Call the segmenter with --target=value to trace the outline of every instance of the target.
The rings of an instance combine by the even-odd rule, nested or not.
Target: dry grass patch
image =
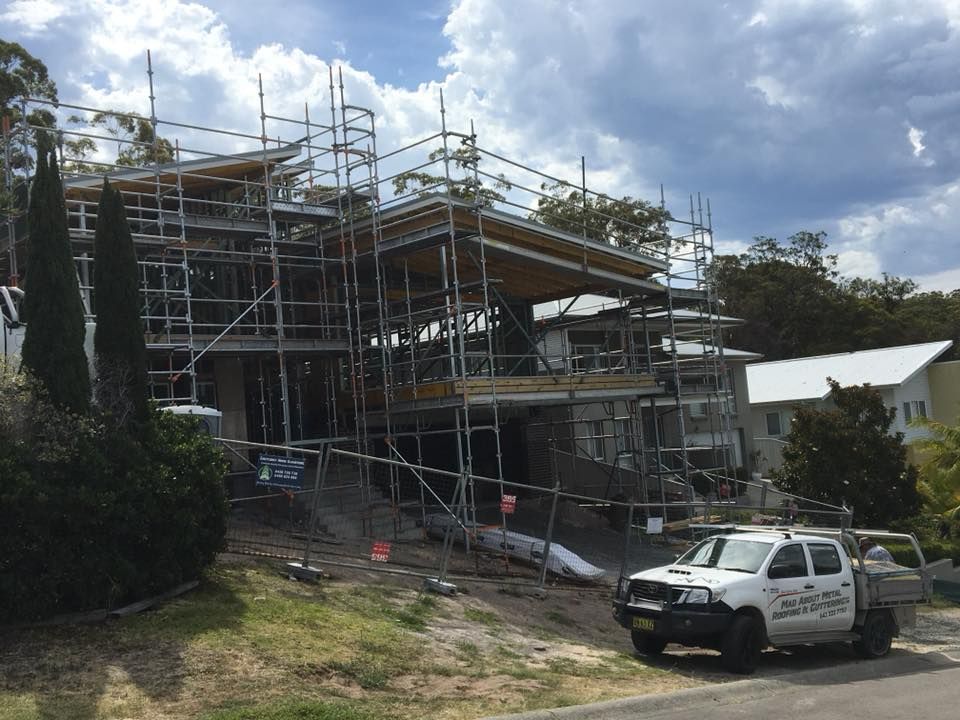
[[[462,718],[571,704],[688,686],[695,682],[646,665],[630,655],[581,637],[564,639],[575,630],[542,618],[543,602],[512,597],[506,610],[479,596],[435,597],[387,580],[363,584],[340,580],[313,585],[290,582],[269,564],[220,563],[197,591],[149,613],[97,626],[0,631],[0,720],[143,718],[150,720],[197,717],[213,720],[364,720],[368,718]]]

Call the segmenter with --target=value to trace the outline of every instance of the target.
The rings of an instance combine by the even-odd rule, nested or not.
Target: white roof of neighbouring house
[[[678,356],[683,357],[699,357],[705,355],[712,355],[714,351],[713,345],[697,341],[677,340],[676,345]],[[724,359],[748,362],[762,358],[762,354],[732,348],[724,347],[723,352]],[[662,348],[664,352],[671,353],[671,342],[667,339],[662,341]]]
[[[827,399],[830,391],[826,378],[831,377],[843,386],[868,384],[877,388],[903,385],[954,344],[950,340],[928,343],[752,364],[747,366],[748,393],[751,405]]]
[[[710,314],[699,311],[684,309],[676,309],[672,311],[672,316],[675,323],[683,324],[698,323],[709,323],[711,319],[715,321],[722,327],[731,327],[743,325],[747,322],[742,319],[729,316],[714,314]],[[658,311],[646,314],[646,319],[666,319],[670,317],[667,311]],[[635,316],[640,317],[639,313],[635,312]]]

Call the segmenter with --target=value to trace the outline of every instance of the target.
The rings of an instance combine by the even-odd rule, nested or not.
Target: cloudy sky
[[[19,42],[48,65],[64,102],[148,112],[144,52],[152,49],[160,117],[259,133],[257,74],[263,74],[269,112],[300,117],[307,102],[314,117],[328,111],[327,66],[343,66],[348,101],[376,110],[380,153],[437,130],[439,94],[443,89],[451,126],[464,130],[473,119],[482,145],[578,182],[581,154],[586,156],[589,184],[598,190],[654,199],[662,182],[671,208],[682,210],[691,191],[710,197],[719,248],[740,250],[757,234],[783,238],[799,230],[825,230],[845,272],[875,277],[884,272],[913,277],[930,289],[960,288],[960,3],[956,0],[788,0],[697,1],[609,0],[554,2],[546,0],[299,0],[271,3],[236,0],[120,2],[112,0],[9,0],[0,3],[0,37]]]

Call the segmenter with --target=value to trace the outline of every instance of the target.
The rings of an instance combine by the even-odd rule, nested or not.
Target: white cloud
[[[15,0],[8,4],[5,12],[0,15],[0,20],[9,23],[19,25],[27,36],[34,36],[47,30],[49,25],[63,15],[65,11],[64,5],[48,0]]]
[[[656,199],[663,181],[669,205],[683,213],[687,192],[701,190],[712,199],[719,241],[762,234],[785,236],[819,219],[838,241],[838,253],[873,253],[883,270],[898,273],[905,249],[913,272],[933,272],[945,263],[960,265],[960,250],[936,252],[928,238],[944,238],[960,225],[960,213],[946,189],[960,180],[960,143],[954,138],[960,95],[955,89],[955,59],[960,51],[960,10],[945,0],[894,0],[882,6],[857,0],[757,1],[665,5],[654,12],[643,3],[461,0],[450,7],[442,33],[449,44],[433,80],[409,89],[391,85],[398,64],[382,67],[379,76],[355,58],[368,56],[353,35],[349,47],[336,47],[336,36],[319,33],[312,47],[249,40],[257,35],[257,12],[219,14],[202,3],[171,0],[137,3],[114,0],[13,0],[4,10],[5,36],[25,37],[39,28],[56,29],[58,39],[36,53],[49,64],[65,101],[146,112],[148,108],[144,54],[153,51],[160,117],[259,134],[258,74],[263,74],[268,113],[301,118],[305,101],[315,121],[329,118],[327,53],[344,55],[343,69],[348,102],[373,108],[377,113],[378,147],[382,154],[436,130],[440,123],[438,99],[443,90],[449,127],[465,132],[473,119],[481,146],[578,183],[580,154],[587,155],[588,181],[600,191]],[[867,255],[847,254],[849,267],[873,267]],[[253,28],[235,26],[248,17]]]
[[[767,75],[762,75],[753,79],[747,86],[758,90],[763,94],[764,98],[768,105],[777,106],[781,106],[785,108],[793,108],[799,104],[800,99],[788,92],[783,84],[774,77]]]
[[[913,155],[918,158],[927,147],[921,143],[925,133],[917,128],[910,126],[908,133],[908,139],[913,149]]]
[[[913,277],[919,286],[921,292],[933,292],[938,291],[947,293],[960,288],[960,267],[951,269],[925,275],[918,275]]]
[[[916,127],[910,126],[908,130],[907,137],[912,149],[913,156],[921,160],[924,165],[930,167],[936,163],[929,155],[924,156],[924,153],[927,148],[923,143],[923,139],[926,133]]]
[[[837,253],[837,271],[842,275],[848,277],[857,276],[871,278],[880,278],[882,271],[879,258],[873,252],[866,250],[845,250]]]
[[[960,266],[956,240],[960,230],[960,183],[950,183],[934,188],[922,195],[879,205],[838,220],[833,246],[839,248],[840,261],[845,264],[842,272],[857,274],[856,267],[864,268],[863,274],[878,276],[882,270],[895,275],[923,278],[942,278],[953,277],[951,267]]]

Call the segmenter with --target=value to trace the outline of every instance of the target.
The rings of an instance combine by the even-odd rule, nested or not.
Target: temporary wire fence
[[[227,540],[229,551],[301,562],[304,566],[345,563],[375,570],[402,571],[445,582],[458,578],[487,579],[536,590],[573,584],[611,586],[621,575],[670,562],[692,542],[736,524],[782,525],[801,520],[822,527],[840,527],[850,523],[848,510],[796,504],[797,511],[744,503],[746,496],[735,502],[678,502],[665,504],[618,502],[569,493],[559,487],[545,488],[420,465],[401,459],[359,453],[342,439],[321,444],[317,449],[220,440],[231,454],[243,456],[251,470],[231,475],[229,489],[231,509]],[[280,457],[292,460],[298,475],[288,488],[270,484],[278,481],[263,471]]]

